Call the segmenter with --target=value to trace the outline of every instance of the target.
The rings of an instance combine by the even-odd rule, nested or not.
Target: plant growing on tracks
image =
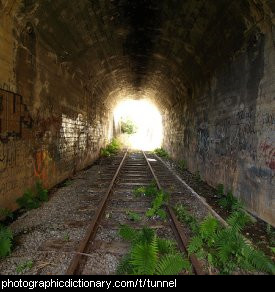
[[[11,253],[11,249],[12,245],[13,235],[11,229],[7,227],[0,225],[0,258],[7,256]]]
[[[150,218],[155,216],[159,216],[161,219],[165,220],[166,218],[166,212],[161,208],[165,205],[164,204],[168,202],[169,198],[168,193],[167,195],[164,191],[160,190],[156,195],[153,201],[150,209],[146,212],[146,216]]]
[[[190,263],[177,251],[175,242],[173,241],[159,238],[151,228],[144,228],[141,230],[136,230],[124,224],[119,231],[120,236],[131,243],[131,248],[130,253],[123,258],[116,273],[126,275],[178,275],[182,270],[190,271]]]
[[[143,196],[150,197],[154,198],[152,202],[151,207],[146,213],[146,216],[150,218],[155,216],[159,216],[161,219],[165,220],[166,218],[166,212],[162,209],[163,205],[169,201],[169,195],[162,190],[158,189],[155,183],[153,183],[148,186],[138,188],[134,190],[134,195],[138,197]]]
[[[32,268],[34,264],[32,260],[29,260],[25,262],[18,265],[16,269],[16,272],[20,274],[21,274],[31,269],[32,269]]]
[[[162,148],[158,148],[154,150],[154,153],[158,156],[164,158],[168,158],[169,156],[168,152]]]
[[[189,226],[193,233],[197,233],[199,228],[199,224],[198,222],[185,207],[185,206],[179,204],[174,208],[176,216],[179,220],[180,221],[187,224]]]
[[[141,221],[141,217],[140,215],[136,213],[131,211],[127,211],[127,215],[128,215],[130,220],[136,222],[137,222]]]
[[[121,147],[120,143],[119,142],[117,139],[113,139],[110,144],[109,144],[104,148],[101,149],[101,156],[105,157],[109,157],[113,155],[117,154]]]
[[[134,191],[134,195],[137,197],[145,196],[148,197],[155,197],[157,195],[158,191],[157,185],[153,182],[148,186],[140,187],[135,189]]]
[[[35,185],[35,191],[29,190],[25,191],[25,192],[22,197],[18,198],[17,201],[18,205],[22,208],[29,210],[34,209],[36,209],[40,207],[42,202],[44,202],[48,201],[48,192],[47,190],[43,188],[42,183],[39,181],[37,181]]]

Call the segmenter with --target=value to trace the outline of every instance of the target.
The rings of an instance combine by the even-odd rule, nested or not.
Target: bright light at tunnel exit
[[[136,125],[137,129],[135,134],[129,136],[127,146],[133,149],[138,149],[146,151],[150,151],[155,149],[161,147],[163,138],[163,131],[162,118],[161,114],[157,108],[154,104],[147,100],[125,100],[120,103],[117,107],[114,112],[114,119],[117,126],[120,121],[125,121],[130,120]]]

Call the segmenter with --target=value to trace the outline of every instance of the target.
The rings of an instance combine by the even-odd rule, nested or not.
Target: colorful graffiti
[[[275,148],[270,141],[264,141],[260,146],[261,151],[263,156],[265,160],[266,166],[270,168],[270,169],[274,171],[275,169]]]
[[[49,154],[47,150],[40,150],[35,153],[34,162],[34,174],[37,179],[41,181],[46,185],[48,184],[48,178],[49,166],[51,159]]]

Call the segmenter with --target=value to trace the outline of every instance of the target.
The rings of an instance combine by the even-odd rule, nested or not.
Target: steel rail
[[[219,220],[223,226],[227,227],[229,226],[227,222],[208,204],[204,198],[203,198],[188,185],[183,179],[168,166],[166,165],[162,158],[161,158],[155,154],[154,153],[154,157],[163,164],[166,169],[168,169],[171,174],[185,187],[204,205],[213,216],[217,218],[218,222]]]
[[[93,240],[99,226],[99,222],[102,217],[102,215],[104,211],[112,189],[119,173],[124,163],[128,153],[128,150],[126,150],[125,154],[107,190],[91,222],[88,227],[88,228],[84,237],[79,244],[78,248],[73,258],[70,263],[69,267],[66,272],[66,275],[75,275],[80,264],[80,261],[85,250],[89,242],[89,241]]]
[[[189,241],[187,237],[181,227],[181,223],[178,220],[172,208],[168,205],[166,205],[166,209],[169,216],[171,220],[170,221],[171,226],[178,240],[179,246],[182,252],[187,253],[187,249]],[[194,254],[193,254],[189,256],[195,274],[198,275],[203,275],[207,274],[204,271],[200,262]],[[163,190],[160,183],[144,151],[142,151],[148,165],[156,183],[159,190]]]

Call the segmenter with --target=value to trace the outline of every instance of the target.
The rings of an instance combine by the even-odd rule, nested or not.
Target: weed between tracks
[[[166,213],[163,209],[163,207],[169,200],[169,195],[162,190],[158,190],[158,189],[155,183],[152,183],[152,184],[146,187],[141,187],[134,190],[134,195],[137,197],[142,197],[142,196],[154,198],[153,199],[151,206],[151,208],[146,212],[146,216],[149,218],[158,217],[165,221],[166,217]]]
[[[123,258],[118,268],[117,273],[120,275],[176,275],[180,273],[184,270],[186,272],[190,272],[191,268],[190,264],[177,250],[175,241],[160,238],[156,235],[154,230],[146,227],[138,231],[126,225],[120,227],[119,235],[125,240],[131,243],[130,253]]]
[[[156,234],[154,230],[146,227],[142,228],[142,230],[136,230],[126,225],[122,225],[119,232],[121,238],[131,243],[130,252],[121,261],[117,271],[118,274],[129,275],[176,275],[182,272],[190,274],[191,266],[188,260],[184,258],[182,254],[177,249],[177,245],[175,241],[160,238]],[[141,187],[134,190],[133,194],[137,197],[148,197],[152,198],[151,208],[144,214],[148,218],[158,218],[162,220],[166,220],[166,213],[163,207],[169,200],[169,195],[161,190],[158,189],[155,183],[153,183],[146,187]],[[130,220],[136,222],[141,221],[142,217],[134,212],[128,211],[127,214]]]

